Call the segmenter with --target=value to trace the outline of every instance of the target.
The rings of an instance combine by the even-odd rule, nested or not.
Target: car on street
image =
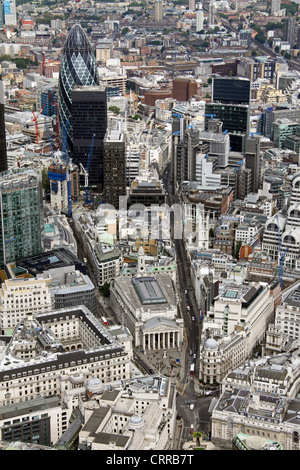
[[[192,321],[195,321],[195,317],[192,316]]]

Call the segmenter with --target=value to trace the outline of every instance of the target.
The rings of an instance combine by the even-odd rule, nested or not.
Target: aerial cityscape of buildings
[[[300,450],[300,3],[287,0],[148,0],[105,2],[77,0],[48,1],[0,0],[0,449],[137,451],[194,453],[198,450]]]

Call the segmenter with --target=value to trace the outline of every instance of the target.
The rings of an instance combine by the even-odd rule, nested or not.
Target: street
[[[200,319],[190,275],[190,269],[184,245],[183,239],[178,239],[172,238],[176,252],[177,274],[177,286],[179,286],[180,309],[184,320],[186,335],[186,342],[184,362],[184,369],[181,374],[182,393],[177,393],[177,414],[182,418],[183,424],[183,428],[181,438],[181,445],[185,442],[191,440],[192,435],[191,430],[200,432],[208,438],[210,429],[209,425],[210,419],[208,411],[212,396],[199,396],[198,369],[199,371],[198,353],[200,342],[201,328]],[[170,207],[176,202],[172,181],[172,170],[169,163],[163,173],[162,178],[167,194],[167,202]],[[193,362],[195,365],[195,376],[190,378],[190,369]],[[173,222],[173,214],[171,211],[171,229]]]

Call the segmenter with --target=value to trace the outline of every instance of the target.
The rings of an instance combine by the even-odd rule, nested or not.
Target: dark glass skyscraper
[[[93,136],[94,136],[90,165],[88,170],[89,178],[89,186],[102,193],[103,188],[104,175],[103,156],[103,143],[107,127],[107,97],[106,88],[103,84],[96,86],[74,86],[72,93],[72,114],[73,136],[73,150],[72,154],[73,162],[79,166],[81,162],[86,170]]]
[[[5,124],[5,116],[4,109],[5,105],[4,96],[4,90],[2,78],[0,76],[0,172],[6,171],[7,169],[7,152],[6,145]]]
[[[208,129],[208,122],[210,115],[223,123],[223,131],[229,132],[231,150],[241,152],[243,151],[244,136],[249,133],[250,115],[250,87],[251,81],[247,79],[238,77],[215,77],[213,80],[213,98],[212,102],[206,103],[205,110],[206,115],[205,124],[205,128]]]
[[[98,85],[99,79],[94,55],[90,43],[86,34],[80,25],[74,25],[71,29],[64,45],[60,66],[58,90],[58,104],[59,120],[61,128],[69,121],[67,130],[68,134],[67,141],[71,154],[73,150],[73,134],[72,111],[72,91],[75,85],[85,86],[86,85]]]
[[[248,78],[234,77],[214,77],[213,82],[213,97],[212,101],[217,102],[233,104],[245,104],[249,105],[250,103],[251,82]]]

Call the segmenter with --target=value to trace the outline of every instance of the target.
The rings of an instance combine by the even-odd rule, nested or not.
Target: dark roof
[[[63,53],[68,52],[91,51],[91,45],[86,34],[82,28],[79,24],[75,24],[71,29],[64,45],[63,52]]]

